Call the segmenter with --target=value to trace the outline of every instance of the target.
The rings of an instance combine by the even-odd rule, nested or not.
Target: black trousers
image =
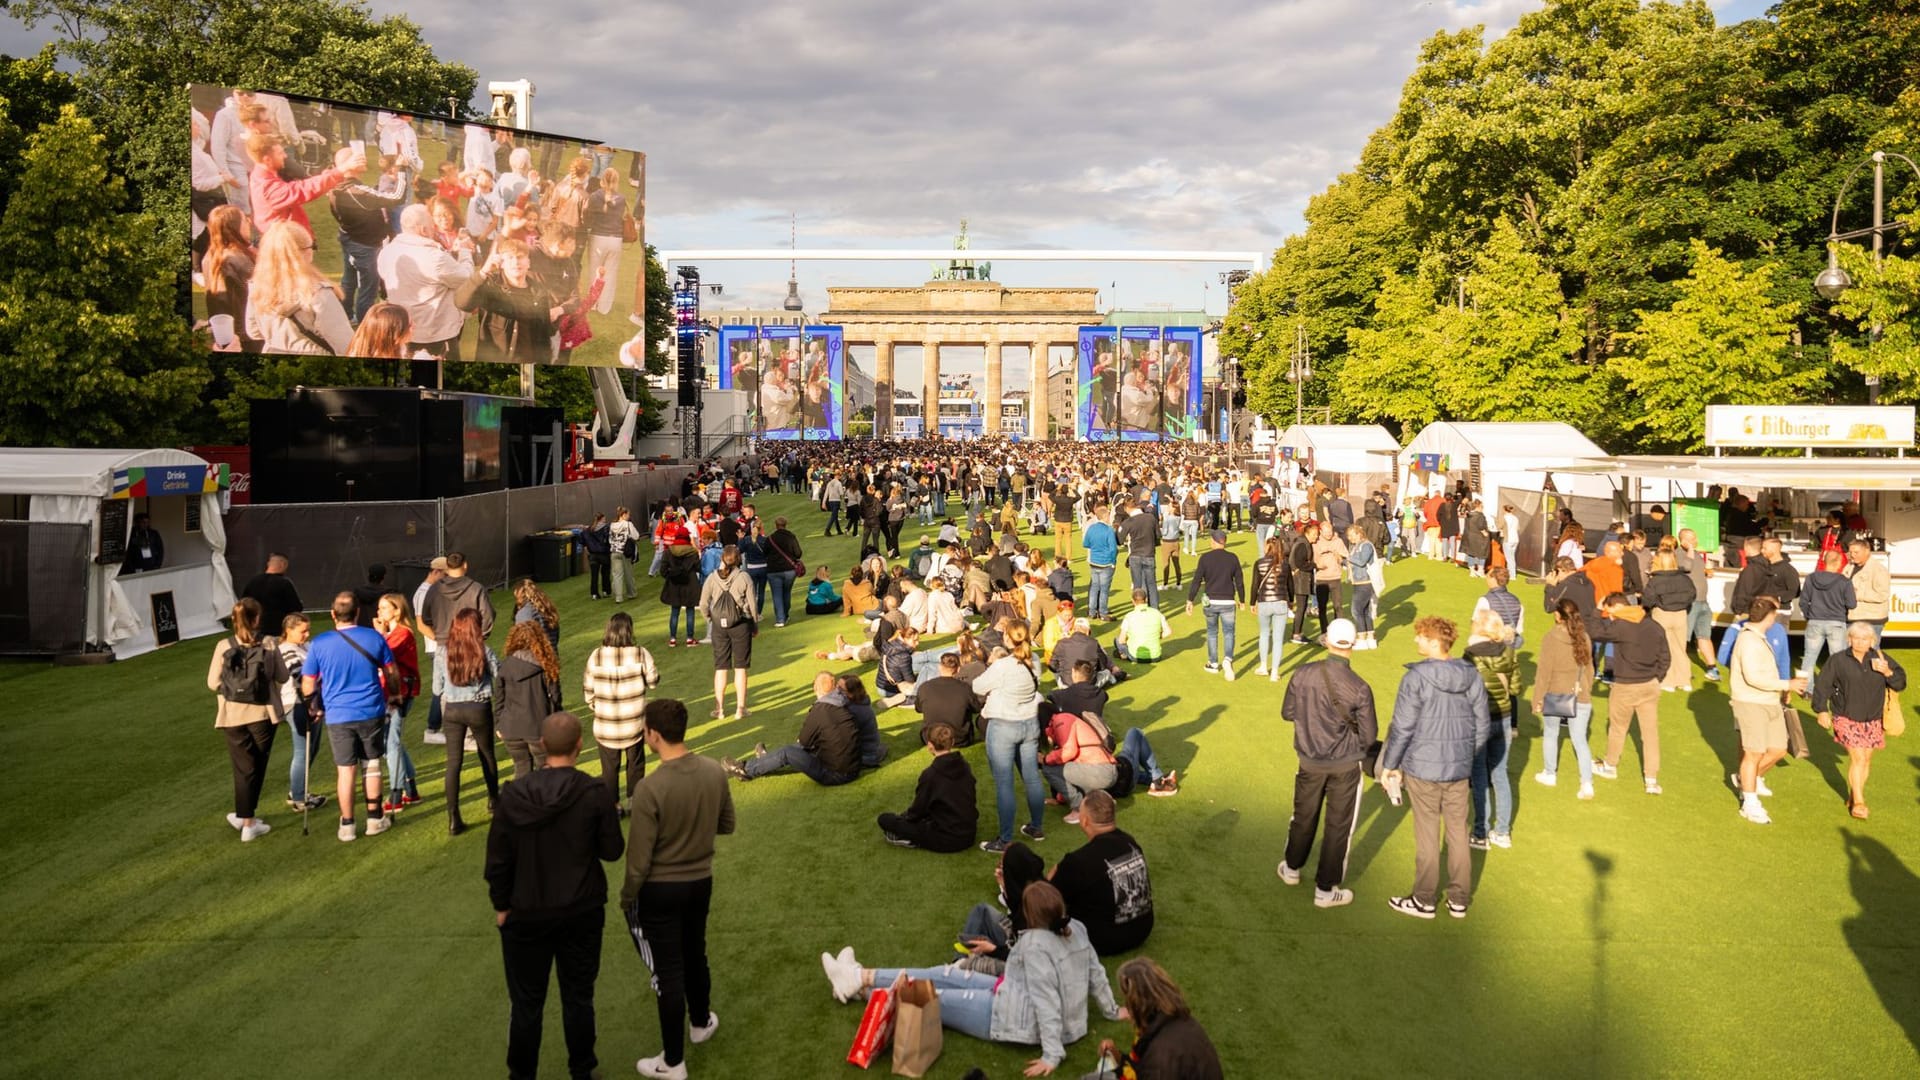
[[[495,726],[490,702],[444,702],[442,710],[446,740],[445,794],[450,820],[460,821],[459,795],[464,757],[464,741],[469,730],[473,733],[490,801],[497,798],[499,790],[498,772],[495,754]]]
[[[1339,582],[1316,582],[1314,588],[1315,605],[1318,610],[1318,616],[1322,633],[1326,633],[1332,620],[1340,617],[1340,609],[1341,599]]]
[[[630,803],[633,791],[644,775],[644,742],[637,742],[623,750],[601,745],[598,750],[602,779],[617,806]],[[619,779],[623,758],[625,763],[626,781],[623,789]]]
[[[1308,858],[1325,808],[1326,824],[1315,880],[1316,888],[1325,891],[1338,887],[1344,879],[1350,843],[1355,828],[1361,790],[1361,768],[1357,764],[1328,769],[1302,765],[1297,772],[1292,815],[1285,855],[1285,864],[1295,869],[1303,869]]]
[[[907,841],[917,848],[940,853],[952,853],[972,849],[972,838],[957,840],[934,832],[925,823],[914,821],[893,813],[883,813],[878,816],[877,824],[882,831]]]
[[[266,770],[275,736],[275,725],[269,720],[260,720],[243,726],[223,728],[233,767],[234,799],[234,813],[241,818],[254,818],[266,778]]]
[[[589,555],[588,562],[590,577],[590,596],[595,597],[607,596],[612,592],[610,571],[611,567],[610,556],[599,556]]]
[[[542,744],[536,741],[509,738],[504,740],[510,757],[514,764],[516,779],[525,777],[537,769],[545,766],[546,755]]]
[[[864,555],[869,549],[878,550],[884,550],[885,532],[881,522],[876,521],[862,521],[861,555]]]
[[[712,878],[688,882],[648,882],[642,886],[634,906],[627,910],[628,926],[642,961],[649,967],[656,996],[665,1063],[676,1066],[684,1061],[686,1032],[689,1022],[704,1027],[710,1022],[711,978],[707,956],[706,927],[712,895]]]
[[[562,918],[527,921],[510,917],[499,929],[508,992],[511,1006],[507,1063],[511,1080],[531,1080],[536,1076],[550,973],[557,968],[569,1073],[576,1080],[589,1078],[597,1066],[594,991],[600,966],[605,910],[597,905],[586,912]]]

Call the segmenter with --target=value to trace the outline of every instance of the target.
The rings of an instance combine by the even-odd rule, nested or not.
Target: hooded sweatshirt
[[[422,619],[432,630],[436,641],[446,641],[454,615],[463,609],[474,608],[480,613],[482,638],[489,637],[496,617],[485,585],[469,576],[444,578],[428,591],[426,601],[420,614]]]
[[[513,922],[565,918],[604,906],[607,896],[606,876],[600,864],[620,857],[624,846],[612,796],[607,786],[573,767],[548,767],[511,782],[502,789],[489,832],[484,872],[495,911],[510,911]]]
[[[1613,666],[1616,682],[1628,684],[1655,681],[1664,678],[1670,662],[1670,650],[1664,629],[1647,617],[1645,609],[1635,606],[1616,609],[1610,618],[1588,617],[1587,626],[1590,638],[1595,641],[1615,643]]]

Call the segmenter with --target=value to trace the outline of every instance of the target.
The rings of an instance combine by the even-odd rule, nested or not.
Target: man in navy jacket
[[[1472,664],[1449,656],[1458,634],[1453,621],[1428,615],[1415,621],[1415,644],[1422,660],[1408,666],[1396,694],[1391,723],[1379,763],[1384,783],[1404,782],[1412,808],[1416,833],[1415,883],[1411,895],[1392,897],[1389,905],[1405,915],[1434,919],[1443,826],[1448,864],[1448,912],[1457,919],[1466,917],[1472,886],[1468,833],[1469,782],[1474,759],[1489,737],[1489,710],[1485,687]]]

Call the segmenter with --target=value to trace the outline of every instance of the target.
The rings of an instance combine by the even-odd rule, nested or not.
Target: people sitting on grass
[[[1114,655],[1124,661],[1150,664],[1162,658],[1164,641],[1173,631],[1161,610],[1147,604],[1147,592],[1143,589],[1134,589],[1132,593],[1133,608],[1123,617],[1115,642]]]
[[[844,613],[842,596],[834,589],[827,564],[820,564],[807,588],[805,611],[809,615],[829,615],[837,613]]]
[[[1085,796],[1092,791],[1104,791],[1116,782],[1118,774],[1114,756],[1108,744],[1108,732],[1098,713],[1061,711],[1053,713],[1046,727],[1046,737],[1050,748],[1041,759],[1042,770],[1053,790],[1064,796],[1069,810],[1066,821],[1070,825],[1079,823],[1078,811]],[[1079,678],[1090,667],[1083,661],[1076,665],[1075,677]]]
[[[1154,909],[1151,883],[1145,854],[1135,839],[1117,827],[1115,799],[1103,790],[1087,793],[1074,822],[1086,836],[1087,843],[1064,856],[1050,875],[1050,882],[1058,889],[1078,921],[1085,924],[1092,947],[1103,957],[1138,948],[1146,941],[1154,926]]]
[[[974,692],[969,682],[961,679],[962,654],[956,650],[940,655],[937,676],[916,685],[914,709],[922,715],[921,738],[927,742],[930,728],[942,727],[951,732],[951,747],[970,746],[974,739],[974,720],[984,699]]]
[[[1217,1051],[1201,1025],[1195,1020],[1184,994],[1168,973],[1151,958],[1140,956],[1122,963],[1116,974],[1121,998],[1135,1033],[1123,1067],[1134,1080],[1222,1080],[1224,1073]],[[1099,1050],[1103,1060],[1119,1058],[1112,1040],[1103,1040]]]
[[[871,769],[884,762],[889,752],[880,733],[872,700],[858,674],[850,673],[837,677],[836,688],[842,701],[853,717],[858,732],[860,765],[864,769]]]
[[[1092,635],[1089,620],[1075,618],[1072,632],[1057,643],[1051,655],[1051,667],[1057,681],[1063,684],[1069,681],[1073,667],[1081,663],[1088,663],[1093,673],[1093,682],[1098,686],[1108,686],[1124,679],[1125,673],[1117,671],[1110,656]]]
[[[1027,886],[1020,901],[1026,926],[1011,946],[1004,975],[996,976],[951,965],[934,968],[869,968],[861,965],[850,947],[835,955],[822,953],[821,960],[836,1000],[846,1002],[890,986],[899,976],[931,982],[939,997],[942,1026],[988,1041],[1040,1046],[1040,1057],[1028,1063],[1027,1075],[1044,1075],[1060,1068],[1068,1046],[1087,1035],[1088,998],[1092,998],[1108,1021],[1128,1018],[1118,1003],[1083,923],[1068,916],[1068,905],[1057,888],[1043,881]]]
[[[865,571],[859,565],[850,570],[848,578],[841,591],[842,615],[850,617],[857,616],[866,616],[879,606],[872,583],[868,581]]]
[[[914,658],[920,635],[911,625],[891,635],[881,647],[879,669],[876,675],[876,687],[882,693],[884,703],[891,707],[902,705],[913,696],[915,683]]]
[[[932,760],[917,779],[914,801],[903,814],[881,813],[876,821],[885,841],[893,845],[950,854],[972,848],[978,828],[975,776],[965,758],[954,749],[954,730],[944,725],[930,724],[923,728],[923,740]]]
[[[831,672],[822,671],[815,676],[813,689],[815,700],[808,712],[795,742],[770,751],[762,744],[756,746],[751,756],[743,763],[731,757],[723,758],[722,765],[731,776],[748,781],[789,769],[803,773],[820,786],[839,786],[856,779],[860,771],[858,726],[840,694],[836,678]]]
[[[1043,860],[1023,843],[1014,842],[996,860],[994,873],[997,890],[995,901],[975,904],[963,922],[958,944],[968,950],[968,955],[958,963],[962,966],[998,975],[1002,972],[1011,944],[1026,927],[1022,902],[1025,890],[1031,884],[1045,880],[1046,870]]]

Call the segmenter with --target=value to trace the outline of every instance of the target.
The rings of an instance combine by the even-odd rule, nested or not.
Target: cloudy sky
[[[883,0],[734,0],[726,4],[549,0],[534,7],[453,0],[369,0],[374,11],[411,16],[442,57],[470,63],[485,80],[532,79],[535,127],[645,150],[649,154],[648,239],[661,248],[786,246],[792,214],[801,247],[947,247],[963,217],[976,247],[1269,250],[1301,226],[1305,201],[1351,165],[1369,133],[1390,117],[1421,42],[1436,31],[1482,23],[1497,37],[1539,0],[1127,0],[994,0],[932,5]],[[1000,264],[994,276],[1003,283],[1097,285],[1109,307],[1224,310],[1218,265]],[[824,306],[827,284],[914,284],[928,277],[926,263],[813,263],[798,270],[809,312]],[[785,294],[786,264],[706,264],[706,277],[728,285],[727,305],[776,305]],[[45,34],[0,23],[0,49],[30,51]],[[1724,21],[1759,15],[1762,0],[1712,0]]]

